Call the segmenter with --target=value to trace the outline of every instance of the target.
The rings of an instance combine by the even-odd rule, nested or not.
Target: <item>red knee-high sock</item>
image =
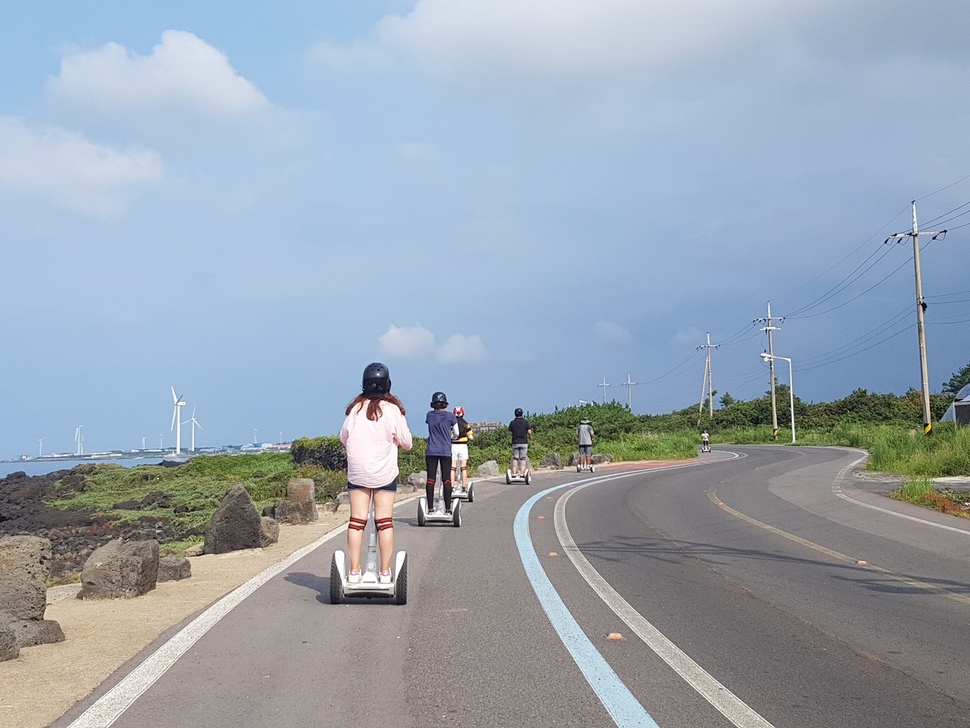
[[[451,480],[449,479],[443,481],[444,496],[445,508],[447,510],[451,510],[452,492],[453,489]]]

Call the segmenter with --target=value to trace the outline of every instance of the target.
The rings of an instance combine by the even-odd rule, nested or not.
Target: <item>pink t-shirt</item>
[[[382,416],[375,421],[367,419],[368,402],[354,407],[346,418],[341,429],[340,438],[346,449],[348,460],[348,481],[354,485],[371,488],[379,488],[390,484],[399,475],[398,456],[398,447],[409,451],[412,446],[412,437],[405,418],[398,407],[386,401],[380,401]]]

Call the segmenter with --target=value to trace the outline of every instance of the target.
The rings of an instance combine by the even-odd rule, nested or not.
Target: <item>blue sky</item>
[[[0,333],[5,345],[0,381],[0,458],[44,452],[73,452],[76,425],[84,425],[85,451],[173,444],[171,386],[196,410],[198,446],[335,433],[368,361],[385,361],[419,435],[431,393],[441,389],[474,420],[507,420],[516,406],[537,412],[604,397],[626,402],[632,388],[633,411],[659,413],[697,404],[703,379],[706,333],[712,334],[714,389],[748,400],[769,386],[758,317],[786,317],[775,337],[775,353],[793,359],[796,395],[807,401],[837,400],[857,388],[900,394],[920,384],[911,244],[884,245],[887,235],[912,228],[910,200],[917,199],[921,229],[949,229],[944,241],[923,239],[922,263],[931,389],[935,391],[970,359],[970,226],[970,139],[966,132],[970,109],[970,6],[949,2],[834,2],[578,0],[370,2],[362,3],[8,3],[0,13],[0,233],[5,274],[0,292]]]

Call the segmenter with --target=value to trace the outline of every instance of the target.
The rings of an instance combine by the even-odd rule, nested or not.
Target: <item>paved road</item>
[[[121,696],[109,691],[115,710],[81,715],[97,694],[54,725],[112,725],[454,726],[792,726],[970,726],[970,658],[970,531],[961,521],[891,501],[860,486],[846,474],[862,453],[844,449],[748,447],[716,452],[687,467],[617,472],[539,474],[530,486],[480,481],[462,527],[416,527],[413,503],[402,507],[396,529],[399,545],[410,553],[410,603],[402,607],[379,602],[329,605],[329,560],[341,536],[287,566],[214,624],[169,668]]]

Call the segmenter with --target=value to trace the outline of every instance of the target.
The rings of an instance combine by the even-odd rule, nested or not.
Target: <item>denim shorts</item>
[[[389,484],[382,487],[371,487],[355,485],[348,482],[347,487],[347,491],[358,490],[377,490],[393,492],[397,492],[398,486],[398,482],[396,478]]]

